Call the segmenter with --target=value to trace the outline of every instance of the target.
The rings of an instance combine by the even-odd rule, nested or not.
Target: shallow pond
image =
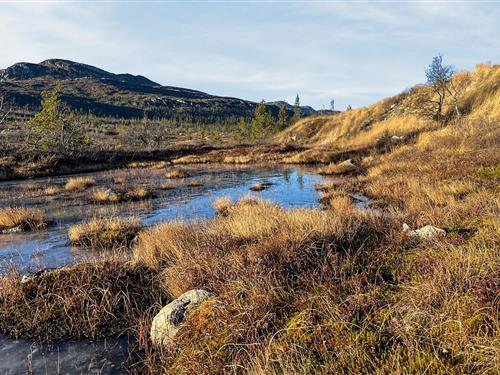
[[[146,227],[165,220],[194,220],[208,218],[214,216],[213,201],[218,198],[226,196],[234,200],[246,195],[256,196],[266,200],[271,200],[285,207],[313,206],[317,205],[318,194],[313,187],[324,179],[311,170],[292,168],[207,167],[191,169],[193,177],[171,181],[172,188],[167,190],[156,190],[155,197],[145,201],[103,205],[88,204],[87,195],[63,192],[55,196],[48,196],[34,194],[27,190],[26,186],[33,190],[35,186],[63,186],[68,177],[46,178],[31,180],[29,185],[24,181],[8,182],[0,183],[0,206],[26,206],[42,208],[53,223],[45,230],[34,232],[0,234],[0,272],[5,271],[11,265],[15,265],[22,273],[42,268],[62,266],[103,254],[91,249],[72,246],[68,244],[67,230],[69,226],[91,217],[99,217],[117,215],[139,217]],[[113,181],[118,178],[127,178],[128,183],[134,186],[158,186],[165,182],[164,172],[151,169],[142,170],[123,170],[109,171],[85,175],[96,179],[98,187],[113,187]],[[260,183],[267,187],[259,192],[250,191],[251,187]]]
[[[119,189],[124,180],[131,186],[143,186],[152,188],[156,192],[154,198],[139,202],[104,205],[88,204],[87,192],[75,193],[64,192],[64,184],[70,176],[48,178],[0,183],[0,207],[11,206],[24,206],[37,207],[44,210],[52,223],[45,231],[5,234],[0,234],[0,274],[13,265],[23,273],[49,267],[58,267],[99,256],[103,252],[68,245],[67,231],[70,226],[88,218],[118,215],[139,217],[146,227],[167,220],[198,220],[214,216],[213,201],[226,196],[234,200],[249,195],[273,201],[285,207],[310,207],[318,205],[318,193],[313,187],[323,181],[323,177],[316,174],[313,169],[289,167],[242,167],[212,166],[205,167],[187,168],[194,177],[169,181],[165,179],[165,170],[145,169],[127,169],[102,172],[84,175],[95,178],[97,186]],[[34,374],[123,374],[122,366],[127,357],[125,341],[113,339],[105,342],[71,341],[60,342],[49,346],[36,344],[29,340],[15,340],[0,335],[0,374],[23,374],[32,369]],[[61,192],[53,196],[43,195],[43,188],[47,186],[58,186]],[[256,184],[263,184],[265,189],[256,193],[249,189]],[[170,189],[154,189],[167,182],[172,185]]]

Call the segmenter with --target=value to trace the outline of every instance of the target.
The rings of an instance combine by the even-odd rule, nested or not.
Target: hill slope
[[[357,148],[372,145],[384,135],[395,136],[403,136],[416,133],[439,126],[436,122],[421,114],[426,110],[425,101],[429,94],[429,88],[425,86],[416,86],[410,90],[394,97],[386,99],[364,108],[355,109],[336,115],[312,117],[303,119],[281,133],[275,138],[279,142],[287,142],[292,141],[305,145],[320,147]],[[468,79],[469,83],[459,101],[459,107],[462,114],[483,117],[487,120],[499,116],[497,112],[500,102],[500,65],[480,64],[474,71],[458,73],[454,79],[457,83]],[[449,99],[445,104],[444,112],[447,117],[453,116],[454,107]]]
[[[17,108],[26,107],[32,111],[40,105],[40,94],[42,90],[52,87],[57,80],[61,81],[64,102],[76,110],[101,116],[107,116],[125,118],[141,118],[146,115],[150,118],[175,118],[205,123],[223,122],[229,119],[234,120],[241,116],[248,117],[253,115],[256,103],[236,98],[215,96],[194,90],[168,86],[163,86],[144,77],[127,74],[114,74],[89,65],[58,59],[49,59],[38,64],[26,63],[18,63],[0,71],[0,93]],[[276,115],[279,109],[275,106],[269,106],[270,110]]]

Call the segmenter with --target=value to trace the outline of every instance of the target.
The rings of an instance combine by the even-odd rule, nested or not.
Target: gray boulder
[[[186,292],[161,309],[159,313],[154,318],[152,322],[150,334],[152,343],[158,346],[169,346],[173,343],[175,336],[181,327],[188,314],[194,310],[204,301],[208,299],[211,295],[209,292],[201,289],[194,289]]]
[[[431,239],[437,237],[442,237],[446,236],[446,231],[440,228],[435,227],[430,225],[425,226],[415,230],[413,230],[405,223],[403,226],[403,231],[410,237],[415,237],[421,239]]]

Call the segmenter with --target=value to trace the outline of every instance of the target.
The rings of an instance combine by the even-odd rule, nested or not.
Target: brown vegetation
[[[82,223],[71,226],[68,231],[69,238],[72,243],[80,246],[99,247],[118,247],[127,246],[137,234],[141,228],[141,224],[139,220],[135,218],[126,218],[112,217],[102,219],[94,218]]]
[[[176,170],[172,170],[166,173],[165,177],[168,179],[177,179],[191,177],[192,175],[189,171],[178,169],[174,169]]]
[[[8,207],[4,208],[0,208],[0,231],[2,231],[17,228],[21,231],[28,230],[36,230],[43,229],[47,224],[47,219],[45,214],[42,210],[24,207]]]
[[[67,184],[66,182],[65,189],[68,191],[82,191],[89,187],[94,186],[96,183],[95,179],[87,177],[75,177],[77,178],[72,178],[68,179]]]
[[[11,334],[28,333],[43,337],[91,335],[133,330],[142,372],[154,373],[347,374],[362,373],[497,373],[500,366],[500,252],[500,206],[498,180],[500,126],[499,67],[478,66],[460,103],[461,118],[454,118],[452,102],[444,106],[445,123],[431,120],[415,109],[424,86],[364,109],[299,121],[279,137],[308,135],[314,145],[326,139],[340,148],[278,151],[268,160],[324,160],[333,173],[341,173],[338,162],[346,159],[346,149],[356,154],[357,173],[319,186],[326,209],[284,209],[274,204],[247,197],[235,203],[224,197],[215,201],[216,218],[197,222],[166,222],[140,232],[130,263],[111,266],[92,265],[93,272],[63,271],[64,279],[53,279],[58,273],[24,287],[14,273],[0,280],[0,328]],[[151,348],[146,332],[163,296],[175,297],[192,288],[204,288],[215,295],[189,316],[170,349]],[[128,244],[139,229],[139,222],[112,219],[92,221],[70,228],[70,237],[91,245]],[[403,222],[415,228],[430,224],[446,230],[446,236],[423,241],[407,236],[402,229]],[[154,288],[123,289],[123,272],[155,281]],[[353,191],[369,196],[374,210],[359,210],[353,206]],[[390,142],[392,135],[404,136],[405,141]],[[237,161],[244,153],[227,155]],[[140,293],[154,293],[142,301]],[[381,138],[391,146],[381,147]],[[268,158],[264,150],[257,158]],[[52,327],[61,320],[61,329]],[[120,287],[114,288],[114,277]]]

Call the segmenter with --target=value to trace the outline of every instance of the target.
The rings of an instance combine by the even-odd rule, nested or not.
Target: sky
[[[286,100],[292,103],[298,93],[302,104],[329,110],[331,98],[335,100],[336,109],[365,106],[425,81],[425,68],[438,53],[444,54],[444,61],[459,70],[471,70],[478,62],[500,63],[500,2],[490,1],[326,1],[209,0],[157,1],[44,1],[0,1],[0,68],[5,68],[17,62],[40,62],[49,58],[62,58],[89,64],[116,73],[140,74],[164,85],[191,88],[217,95],[237,97],[255,101]]]

